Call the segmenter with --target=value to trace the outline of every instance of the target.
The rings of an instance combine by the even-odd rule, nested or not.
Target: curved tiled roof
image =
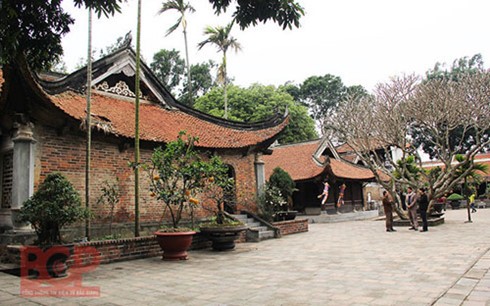
[[[294,181],[309,179],[320,175],[325,169],[325,167],[315,162],[312,155],[318,147],[320,143],[320,139],[315,141],[274,147],[272,155],[264,155],[262,159],[265,163],[265,170],[266,180],[268,180],[273,171],[274,168],[279,167],[288,172],[291,177]]]
[[[274,138],[287,124],[288,120],[283,118],[282,122],[278,122],[275,126],[254,129],[236,128],[217,124],[192,115],[177,109],[167,109],[155,104],[140,103],[140,140],[159,142],[168,142],[176,139],[180,131],[184,130],[190,135],[199,137],[198,147],[207,148],[242,148],[258,144]],[[100,94],[94,93],[91,100],[91,111],[94,121],[98,121],[105,131],[118,136],[134,138],[134,127],[135,107],[133,102],[120,99]],[[83,121],[86,115],[86,98],[80,94],[69,91],[63,93],[49,96],[52,103],[70,116],[78,120]]]
[[[279,167],[289,173],[293,180],[297,181],[309,179],[319,176],[325,171],[328,166],[334,175],[339,178],[361,180],[371,180],[375,177],[369,169],[359,166],[354,165],[345,161],[330,158],[328,163],[321,165],[314,159],[313,155],[322,141],[320,140],[313,141],[288,145],[275,147],[274,146],[272,155],[262,156],[265,163],[265,169],[266,179],[268,179],[272,173],[274,168]]]
[[[336,177],[348,179],[369,180],[374,179],[374,175],[369,169],[359,166],[354,165],[349,163],[334,159],[330,158],[330,166],[333,173]]]

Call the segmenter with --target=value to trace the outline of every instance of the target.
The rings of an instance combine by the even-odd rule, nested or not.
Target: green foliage
[[[30,66],[35,70],[47,69],[51,67],[54,62],[59,60],[63,52],[61,41],[61,37],[70,31],[70,26],[74,23],[74,19],[61,8],[61,0],[4,0],[1,2],[0,19],[0,65],[8,65],[14,62],[19,55],[24,54]],[[79,7],[83,6],[92,8],[99,17],[104,14],[106,17],[120,11],[120,3],[125,2],[122,0],[74,0],[75,6]]]
[[[264,190],[259,196],[257,202],[259,213],[264,219],[268,221],[272,221],[275,213],[282,211],[286,211],[288,206],[286,201],[281,193],[281,190],[277,187],[267,183],[264,188]]]
[[[184,60],[180,56],[179,51],[174,49],[170,50],[162,49],[153,55],[153,61],[150,65],[151,68],[156,77],[163,83],[168,90],[172,92],[176,92],[179,85],[185,73],[185,64]]]
[[[320,120],[325,116],[331,113],[345,96],[347,90],[340,77],[335,76],[328,74],[324,76],[313,76],[306,79],[302,84],[300,88],[301,90],[301,101],[307,105],[312,112],[314,120]]]
[[[283,29],[290,28],[290,30],[294,24],[295,28],[300,26],[299,21],[304,14],[303,8],[296,2],[292,0],[270,0],[266,1],[260,0],[251,0],[247,1],[237,1],[236,9],[232,16],[243,30],[244,29],[251,25],[255,25],[259,22],[265,23],[266,21],[271,20],[279,24]],[[219,14],[226,11],[229,6],[232,2],[231,0],[209,0],[209,2],[213,4],[216,14]]]
[[[273,86],[266,86],[258,84],[254,84],[247,88],[244,88],[232,85],[228,87],[229,119],[244,122],[256,122],[266,120],[278,112],[282,113],[288,110],[290,117],[290,121],[288,125],[279,137],[279,142],[284,143],[291,143],[314,139],[318,137],[314,126],[314,122],[308,114],[307,108],[294,101],[295,100],[283,88],[277,89]],[[222,88],[215,87],[203,96],[197,99],[194,107],[199,110],[217,117],[223,116],[223,107],[224,103],[223,98]]]
[[[432,81],[451,82],[459,82],[468,75],[480,73],[485,73],[484,62],[481,54],[476,54],[469,58],[468,56],[454,60],[449,70],[444,63],[436,63],[433,69],[427,70],[425,83]],[[469,128],[466,123],[454,126],[447,126],[447,122],[441,122],[437,128],[441,132],[437,136],[447,138],[448,145],[451,152],[459,153],[463,154],[469,150],[475,145],[481,131],[479,131],[474,128]],[[418,125],[413,125],[411,129],[410,134],[414,140],[415,147],[422,147],[423,151],[428,154],[432,159],[437,158],[441,153],[437,146],[433,146],[435,135],[431,131],[433,128],[428,128]],[[484,130],[485,137],[490,137],[490,128]],[[486,145],[485,149],[488,151],[490,147]]]
[[[20,213],[20,222],[30,222],[35,230],[38,238],[36,243],[43,246],[53,245],[62,243],[60,231],[62,227],[87,218],[89,217],[89,213],[81,204],[80,196],[71,183],[61,174],[57,173],[53,173],[48,175],[44,181],[39,185],[38,189],[31,198],[24,203]]]
[[[185,28],[185,12],[189,12],[191,13],[195,12],[195,9],[188,3],[184,3],[184,1],[182,0],[168,0],[170,1],[163,2],[162,6],[158,13],[161,14],[168,11],[174,10],[180,13],[181,16],[178,19],[176,23],[167,30],[166,36],[167,36],[176,30],[182,23]]]
[[[279,167],[276,167],[271,175],[269,179],[269,185],[278,188],[281,193],[283,200],[290,204],[292,195],[295,190],[295,184],[288,172]]]
[[[451,195],[447,197],[447,200],[451,201],[455,201],[464,200],[464,197],[459,194],[455,193],[451,194]]]
[[[400,179],[404,178],[408,181],[418,181],[420,176],[420,171],[422,170],[418,167],[414,156],[411,155],[403,159],[398,160],[396,169],[394,171],[394,176],[396,179]]]
[[[227,171],[226,167],[221,161],[219,157],[214,156],[208,161],[203,160],[201,156],[195,148],[195,143],[199,140],[195,137],[187,136],[185,132],[180,132],[177,140],[168,143],[164,148],[160,147],[154,150],[150,164],[146,166],[151,179],[150,192],[164,203],[165,209],[170,214],[173,228],[178,228],[182,215],[185,210],[189,210],[193,224],[193,209],[200,202],[194,197],[208,185],[226,183],[218,178]]]
[[[217,64],[210,60],[209,61],[192,65],[190,69],[191,70],[192,80],[191,79],[192,85],[193,96],[190,100],[189,92],[188,79],[184,79],[183,87],[181,93],[179,97],[180,102],[184,104],[192,107],[191,102],[195,100],[208,92],[215,84],[211,71],[217,68]]]
[[[437,62],[434,67],[426,72],[426,76],[427,80],[436,79],[449,79],[455,81],[459,80],[460,77],[467,73],[471,73],[480,71],[484,70],[484,62],[481,54],[476,54],[471,57],[472,58],[464,57],[454,60],[452,65],[449,70],[444,67],[447,66],[443,63]]]

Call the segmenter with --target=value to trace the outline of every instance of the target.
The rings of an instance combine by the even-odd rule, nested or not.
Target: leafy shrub
[[[24,202],[19,218],[21,222],[29,222],[35,229],[37,236],[36,244],[43,246],[53,245],[62,243],[60,231],[62,227],[87,218],[89,217],[89,211],[85,208],[81,206],[80,196],[71,183],[60,173],[53,173],[48,175],[44,181],[39,185],[38,189],[31,198]]]

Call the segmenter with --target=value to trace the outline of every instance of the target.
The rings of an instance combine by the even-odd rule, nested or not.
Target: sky
[[[237,27],[233,27],[232,34],[242,44],[242,50],[237,53],[229,52],[227,60],[228,75],[234,78],[234,84],[246,87],[254,83],[279,86],[287,82],[299,84],[309,77],[330,74],[340,77],[346,86],[361,85],[371,91],[377,83],[389,81],[390,77],[413,73],[422,75],[439,61],[450,66],[455,59],[480,53],[486,63],[490,62],[490,20],[488,16],[490,1],[486,0],[336,0],[296,0],[306,9],[301,21],[301,27],[285,30],[271,21],[252,26],[242,31]],[[153,0],[142,0],[141,48],[142,56],[147,64],[151,63],[154,54],[161,49],[178,49],[184,59],[185,52],[183,35],[180,28],[166,37],[166,30],[175,23],[179,15],[175,12],[157,13],[163,1]],[[189,56],[191,64],[204,62],[208,60],[221,61],[221,54],[210,44],[198,51],[197,44],[205,39],[203,31],[206,26],[225,26],[231,19],[230,14],[215,16],[210,3],[204,0],[189,0],[196,12],[187,16],[188,24]],[[136,34],[137,0],[130,0],[122,6],[122,13],[108,19],[93,17],[92,46],[98,50],[116,42],[117,38],[132,30],[134,42]],[[69,33],[63,38],[64,60],[70,73],[87,53],[87,11],[75,8],[71,0],[65,0],[62,5],[76,20]]]

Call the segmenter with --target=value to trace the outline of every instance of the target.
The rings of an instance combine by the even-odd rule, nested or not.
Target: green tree
[[[168,0],[162,4],[159,14],[161,14],[165,12],[174,10],[178,12],[180,16],[175,24],[168,29],[166,35],[167,36],[173,32],[182,24],[185,47],[186,58],[187,72],[187,76],[189,81],[187,82],[190,101],[190,105],[192,105],[193,92],[192,87],[191,68],[189,58],[188,46],[187,33],[187,20],[185,16],[186,12],[192,13],[196,10],[188,3],[184,3],[184,0]]]
[[[185,71],[185,65],[184,61],[180,56],[179,51],[174,49],[170,50],[162,49],[154,54],[152,63],[150,65],[151,68],[156,77],[165,85],[168,90],[175,94],[183,76]]]
[[[286,28],[299,27],[299,20],[304,14],[303,8],[296,2],[292,0],[270,0],[266,1],[260,0],[250,0],[246,1],[236,1],[236,10],[232,15],[242,30],[251,25],[256,25],[258,21],[265,23],[266,21],[271,20],[277,23],[285,29]],[[219,14],[226,11],[229,6],[232,2],[231,0],[209,0],[209,2],[213,4],[216,14]]]
[[[231,85],[229,88],[229,100],[230,108],[229,119],[244,122],[256,122],[265,120],[271,117],[277,112],[284,112],[288,110],[290,116],[290,120],[288,125],[278,139],[282,143],[290,143],[314,139],[318,136],[315,130],[314,121],[308,114],[307,108],[294,100],[284,89],[278,89],[273,86],[266,86],[258,84],[254,84],[247,88]],[[223,116],[223,97],[222,88],[214,87],[206,94],[196,100],[195,108],[206,113],[219,117]]]
[[[192,98],[190,98],[190,92],[186,89],[191,88],[187,84],[188,80],[185,80],[179,99],[182,103],[187,105],[193,107],[194,101],[199,97],[207,93],[215,84],[214,79],[212,75],[212,71],[217,67],[217,64],[210,60],[209,61],[197,64],[191,65],[192,83],[192,87],[193,91],[192,94]]]
[[[324,118],[332,114],[339,104],[346,96],[347,90],[342,81],[341,78],[330,74],[327,74],[323,76],[312,76],[306,79],[300,86],[301,94],[301,101],[308,106],[314,119],[318,122],[320,126],[323,126]]]
[[[426,72],[426,77],[424,82],[434,82],[438,81],[443,82],[458,82],[463,79],[469,74],[475,74],[485,72],[484,63],[481,55],[477,54],[470,58],[465,57],[454,60],[450,69],[444,69],[445,65],[438,62],[433,69]],[[447,141],[448,149],[457,153],[463,154],[474,146],[477,141],[477,131],[472,129],[467,129],[463,123],[459,125],[452,127],[450,133],[446,135],[438,135],[438,137],[447,137]],[[414,140],[414,146],[421,146],[426,153],[432,158],[436,158],[439,153],[437,150],[438,148],[433,145],[434,139],[431,137],[432,133],[428,132],[427,128],[418,124],[413,124],[411,131],[411,136]],[[490,127],[487,127],[485,135],[490,136]],[[489,150],[490,146],[486,146],[485,149]]]
[[[24,203],[19,216],[21,222],[28,222],[34,227],[38,239],[36,243],[43,246],[49,246],[63,243],[60,230],[66,225],[82,220],[89,217],[89,211],[82,207],[80,196],[71,183],[60,173],[50,173],[39,186],[33,196]]]
[[[198,44],[199,50],[206,45],[211,44],[217,46],[218,52],[223,52],[222,63],[219,68],[218,73],[218,81],[223,84],[224,106],[224,113],[223,117],[228,119],[228,108],[227,85],[228,81],[227,74],[227,58],[226,56],[228,49],[233,49],[237,51],[241,49],[241,46],[236,39],[230,35],[233,25],[233,21],[224,27],[219,26],[213,27],[209,26],[205,28],[204,33],[208,38]]]
[[[278,188],[283,199],[288,203],[288,207],[291,207],[292,203],[292,196],[295,189],[295,184],[288,172],[279,167],[276,167],[270,177],[268,182],[270,186],[273,186]]]
[[[4,0],[1,2],[0,19],[0,65],[9,65],[19,56],[24,54],[29,64],[34,70],[49,69],[55,61],[59,60],[63,52],[61,41],[61,37],[70,31],[70,26],[74,23],[74,19],[61,8],[61,0],[50,1],[46,0]],[[103,14],[107,17],[120,11],[120,4],[125,0],[74,0],[75,6],[80,7],[92,8],[99,17]]]

